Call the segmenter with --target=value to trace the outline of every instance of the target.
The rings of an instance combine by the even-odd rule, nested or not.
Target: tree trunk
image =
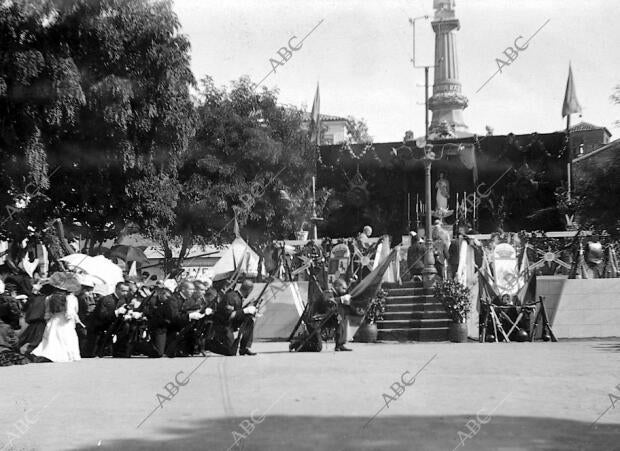
[[[163,264],[164,274],[167,276],[173,272],[174,265],[172,251],[169,245],[168,240],[162,240],[162,244],[164,251],[164,259]]]
[[[188,253],[189,249],[191,249],[192,239],[191,230],[187,229],[189,230],[184,231],[183,236],[182,244],[177,261],[176,262],[176,268],[180,268],[185,258]]]

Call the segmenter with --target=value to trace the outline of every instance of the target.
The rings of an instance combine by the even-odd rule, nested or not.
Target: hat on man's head
[[[411,237],[415,238],[418,235],[417,232],[413,231],[410,231],[409,233]]]

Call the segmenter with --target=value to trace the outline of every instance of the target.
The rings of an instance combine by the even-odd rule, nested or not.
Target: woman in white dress
[[[76,331],[76,323],[81,324],[78,315],[78,300],[72,292],[81,287],[72,274],[62,273],[55,273],[47,283],[57,288],[56,292],[46,298],[46,317],[50,316],[41,342],[31,353],[54,362],[69,362],[81,359],[78,338]]]

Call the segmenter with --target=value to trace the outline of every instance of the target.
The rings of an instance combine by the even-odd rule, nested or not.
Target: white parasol
[[[69,255],[60,259],[71,269],[84,272],[95,278],[95,286],[93,292],[97,294],[106,295],[113,293],[117,283],[124,280],[123,276],[122,269],[110,260],[100,255],[95,257],[91,257],[87,255],[78,253]]]

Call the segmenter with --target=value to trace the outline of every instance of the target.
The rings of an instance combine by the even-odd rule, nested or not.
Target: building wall
[[[610,166],[620,153],[620,139],[618,139],[601,148],[587,155],[574,159],[572,165],[572,176],[576,184],[588,176],[588,173],[594,169],[598,169]]]
[[[345,121],[326,121],[322,123],[323,127],[327,127],[327,130],[324,131],[323,137],[321,145],[342,144],[345,140],[346,132]]]
[[[321,124],[323,129],[323,133],[320,145],[334,145],[341,144],[345,141],[346,135],[346,121],[342,120],[328,120],[322,119]],[[305,121],[301,126],[302,130],[308,130],[309,126],[309,122]]]
[[[578,158],[580,155],[579,151],[582,144],[583,144],[583,155],[587,154],[609,143],[609,136],[602,127],[602,129],[573,132],[571,132],[571,154],[572,158]]]

